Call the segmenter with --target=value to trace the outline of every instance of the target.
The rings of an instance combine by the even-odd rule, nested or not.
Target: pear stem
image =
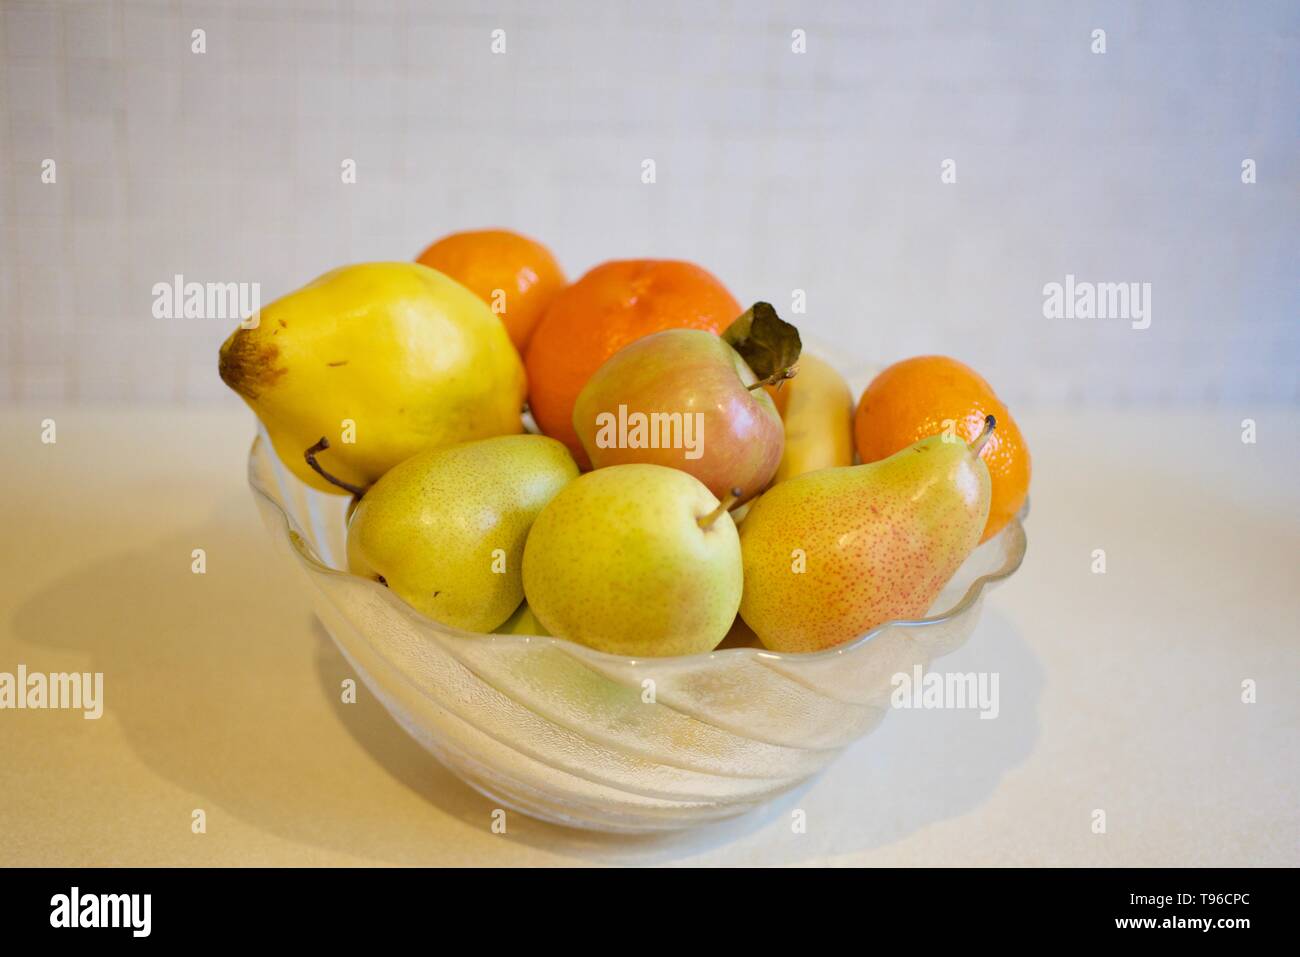
[[[327,437],[322,437],[318,442],[306,450],[304,454],[307,464],[326,481],[360,498],[364,496],[366,490],[337,478],[324,470],[315,457],[318,453],[331,447]]]
[[[731,508],[743,493],[739,487],[733,487],[714,510],[698,518],[697,522],[702,529],[708,530],[719,517]]]
[[[969,446],[971,452],[974,456],[979,457],[989,438],[996,427],[996,418],[991,414],[985,416],[985,425],[983,430]]]
[[[746,387],[748,391],[753,391],[759,388],[769,385],[775,385],[779,388],[784,381],[795,377],[798,372],[797,364],[788,368],[779,371]]]

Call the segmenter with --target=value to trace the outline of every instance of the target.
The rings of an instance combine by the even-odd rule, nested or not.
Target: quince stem
[[[359,498],[364,496],[366,490],[337,478],[326,471],[318,462],[316,458],[316,454],[331,447],[327,437],[322,437],[318,442],[306,450],[304,454],[307,464],[326,481],[350,493]]]
[[[698,518],[697,522],[702,529],[708,530],[723,513],[728,511],[743,494],[742,490],[737,487],[733,487],[714,510]]]
[[[983,430],[969,446],[971,452],[975,457],[979,457],[989,438],[996,427],[996,418],[991,414],[985,416],[985,425]]]

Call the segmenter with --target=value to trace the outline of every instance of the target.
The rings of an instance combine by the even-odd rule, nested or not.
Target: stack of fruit
[[[220,349],[220,377],[258,413],[280,458],[309,486],[354,497],[346,538],[350,570],[378,581],[435,621],[463,629],[560,636],[607,652],[635,657],[694,654],[749,634],[774,651],[816,651],[844,643],[889,620],[922,617],[973,548],[999,531],[1024,505],[1030,457],[1014,422],[982,377],[955,360],[931,356],[900,361],[875,377],[855,407],[848,385],[829,364],[802,352],[798,331],[764,302],[745,311],[711,273],[682,261],[640,260],[603,263],[570,285],[546,248],[513,232],[485,231],[455,234],[428,247],[416,263],[365,264],[338,269],[272,304],[230,336]],[[524,400],[541,434],[524,434]]]

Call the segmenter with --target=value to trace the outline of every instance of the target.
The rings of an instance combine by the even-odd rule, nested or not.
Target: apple
[[[771,482],[784,452],[784,427],[772,399],[741,355],[723,338],[704,330],[668,329],[637,340],[612,355],[587,382],[575,405],[573,424],[594,468],[640,463],[666,466],[690,473],[720,500],[738,488],[741,502],[758,495]]]

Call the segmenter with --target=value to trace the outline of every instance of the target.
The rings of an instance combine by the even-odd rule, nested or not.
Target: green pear
[[[494,630],[495,634],[534,636],[546,637],[550,634],[541,623],[526,602],[523,602],[508,619]]]
[[[738,535],[727,509],[740,490],[720,502],[703,483],[685,472],[655,464],[626,464],[588,472],[569,484],[541,511],[529,535],[523,559],[524,590],[530,607],[550,633],[609,653],[634,657],[685,655],[710,651],[726,636],[740,603],[742,588],[741,555]]]
[[[347,541],[348,563],[353,573],[382,580],[402,599],[435,621],[467,630],[489,632],[506,622],[522,602],[521,562],[528,530],[545,505],[577,475],[577,467],[563,443],[538,435],[509,435],[473,441],[417,454],[388,471],[362,496],[349,521]]]
[[[984,432],[972,443],[937,435],[920,441],[888,458],[870,464],[828,468],[804,474],[774,486],[753,504],[741,527],[745,588],[740,613],[765,646],[776,651],[815,652],[850,640],[887,621],[923,617],[943,587],[978,544],[987,519],[991,490],[990,475],[979,455],[995,424],[989,415]]]

